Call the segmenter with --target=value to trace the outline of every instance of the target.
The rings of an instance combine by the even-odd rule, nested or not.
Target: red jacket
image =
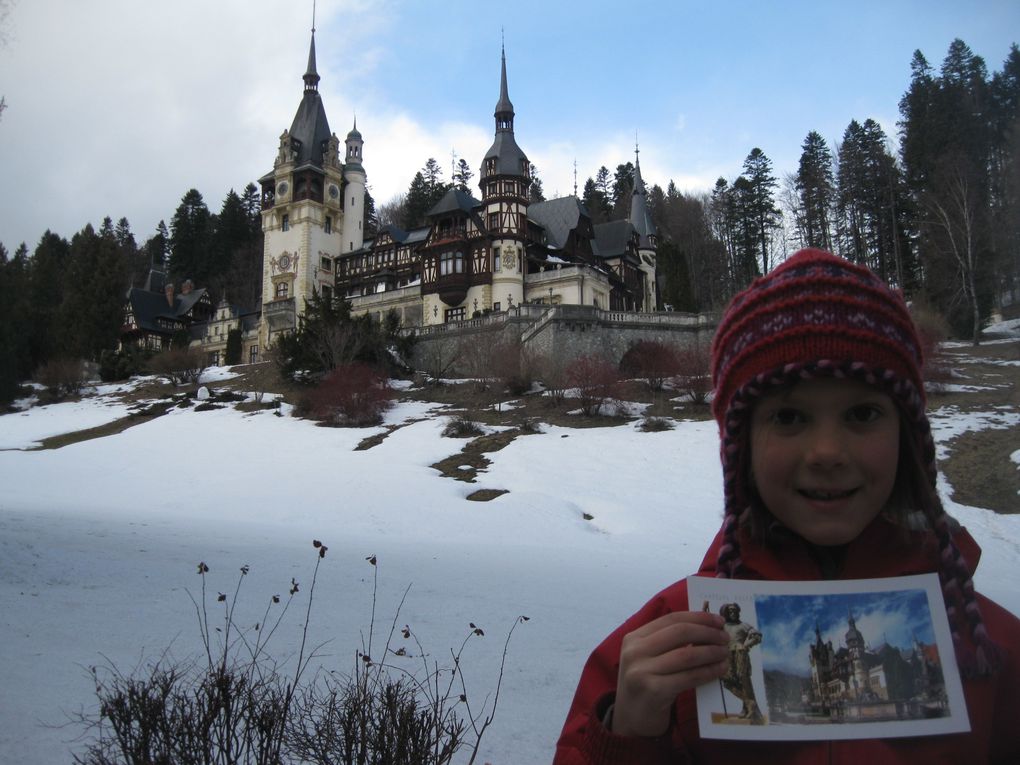
[[[963,680],[971,729],[970,733],[908,738],[832,741],[783,742],[704,740],[699,737],[694,690],[677,696],[671,730],[660,738],[644,739],[613,735],[600,722],[615,693],[622,638],[638,627],[672,611],[689,610],[686,579],[663,590],[598,646],[588,659],[556,749],[554,765],[655,765],[659,763],[782,763],[786,764],[829,763],[880,765],[887,763],[1020,763],[1020,620],[983,596],[978,596],[987,631],[1004,653],[1001,669],[992,676]],[[893,577],[936,571],[937,551],[934,535],[926,532],[907,532],[879,517],[849,546],[838,579]],[[821,580],[821,571],[802,541],[793,541],[768,551],[742,536],[740,541],[747,578],[775,580]],[[975,567],[981,550],[964,530],[953,535],[965,558]],[[717,535],[698,573],[713,577],[721,535]]]

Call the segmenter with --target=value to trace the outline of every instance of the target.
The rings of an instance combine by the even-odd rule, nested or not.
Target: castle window
[[[275,290],[275,299],[284,299],[288,298],[289,294],[289,282],[281,281],[276,285]]]
[[[331,271],[331,260],[327,257],[321,257],[321,269],[327,271]]]
[[[249,363],[252,364],[257,363],[258,359],[258,345],[251,345],[249,351]]]
[[[288,231],[290,226],[289,223],[289,215],[285,214],[282,217],[281,227],[282,231]]]
[[[500,300],[493,303],[492,311],[496,312],[500,312],[501,310],[501,304]]]
[[[325,222],[324,229],[326,234],[332,234],[332,216],[325,216]]]
[[[440,259],[440,275],[443,276],[464,272],[464,256],[462,252],[458,251],[456,252],[446,252],[441,254]]]
[[[498,229],[499,225],[499,214],[494,212],[495,213],[489,213],[488,218],[488,226],[490,230]]]
[[[332,302],[332,289],[327,285],[322,285],[321,290],[321,295],[323,300],[327,303]]]
[[[501,271],[501,264],[500,247],[493,247],[493,271],[497,273]]]
[[[462,306],[462,307],[447,309],[445,312],[444,318],[446,322],[461,321],[466,318],[466,308]]]

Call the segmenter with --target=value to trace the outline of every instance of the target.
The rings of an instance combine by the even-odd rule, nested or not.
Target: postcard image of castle
[[[792,724],[873,722],[944,717],[950,713],[940,653],[935,639],[926,593],[922,590],[907,590],[890,593],[850,593],[823,597],[788,595],[759,596],[754,601],[762,634],[762,665],[771,722]]]

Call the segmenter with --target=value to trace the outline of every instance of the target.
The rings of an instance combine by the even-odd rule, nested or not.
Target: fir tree
[[[767,273],[772,267],[771,246],[772,232],[780,225],[781,213],[775,202],[774,191],[778,184],[772,173],[771,161],[760,148],[754,147],[745,160],[743,177],[747,182],[746,190],[742,190],[742,203],[743,222],[757,246],[757,252],[761,259],[761,274]]]
[[[172,277],[176,279],[191,279],[194,284],[205,285],[213,271],[211,267],[209,252],[212,241],[213,225],[210,213],[200,193],[195,189],[191,189],[184,196],[171,221],[170,228],[170,249],[169,270]]]
[[[530,163],[530,171],[531,183],[529,187],[529,201],[532,203],[538,203],[546,200],[544,193],[543,185],[537,169],[534,163]]]
[[[830,218],[835,194],[832,155],[821,135],[814,131],[810,131],[802,145],[802,153],[799,163],[795,186],[798,196],[800,214],[799,227],[803,246],[832,250],[830,232]]]

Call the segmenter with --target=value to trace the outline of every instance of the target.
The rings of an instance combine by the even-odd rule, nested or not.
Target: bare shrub
[[[79,765],[154,765],[158,763],[217,765],[265,764],[362,765],[387,762],[393,765],[448,765],[461,749],[467,749],[474,763],[485,732],[495,718],[510,640],[516,627],[529,619],[519,615],[507,635],[494,690],[477,705],[464,677],[464,650],[470,641],[484,637],[484,631],[472,623],[459,647],[451,650],[449,666],[432,659],[408,624],[398,631],[403,644],[396,648],[401,601],[384,642],[376,642],[375,606],[378,570],[375,555],[365,559],[374,567],[372,617],[367,630],[367,643],[355,654],[352,673],[323,670],[311,675],[309,668],[323,646],[309,643],[309,629],[318,571],[328,547],[315,540],[316,562],[302,616],[303,627],[295,662],[288,672],[269,653],[270,642],[292,605],[298,607],[300,584],[292,578],[288,597],[271,596],[261,621],[252,628],[240,628],[234,614],[248,566],[243,566],[232,595],[220,592],[212,603],[207,591],[208,566],[200,562],[201,594],[192,599],[206,656],[180,663],[166,652],[156,661],[127,675],[112,667],[91,670],[100,711],[76,718],[89,739],[73,761]]]
[[[620,381],[619,373],[614,365],[601,356],[588,355],[577,358],[569,364],[566,370],[567,385],[574,390],[584,416],[592,416],[599,413],[601,407],[606,400],[615,397],[618,393]]]
[[[323,378],[317,387],[307,395],[307,409],[309,416],[329,425],[343,427],[364,427],[380,424],[383,412],[392,405],[392,396],[386,376],[376,368],[360,361],[339,366]]]
[[[638,428],[643,432],[662,432],[674,429],[674,425],[672,421],[666,418],[660,417],[645,417]]]
[[[533,385],[537,367],[535,354],[523,345],[518,337],[505,337],[492,345],[492,364],[493,374],[500,384],[510,395],[518,396],[530,391]]]
[[[86,378],[84,366],[81,360],[67,357],[59,357],[50,360],[39,367],[35,372],[33,376],[36,382],[46,387],[49,394],[57,399],[79,395],[86,382]]]
[[[442,431],[442,436],[453,438],[469,438],[484,435],[484,432],[478,424],[462,416],[451,419]]]
[[[541,381],[545,389],[545,393],[550,403],[555,406],[562,405],[568,388],[567,371],[568,364],[560,357],[552,354],[545,354],[534,359],[535,376]]]
[[[683,395],[687,396],[692,403],[703,405],[707,402],[708,396],[711,391],[711,377],[710,370],[711,360],[709,347],[700,343],[678,348],[676,352],[677,364],[677,372],[672,381],[674,388]]]
[[[148,362],[148,368],[151,373],[167,377],[173,385],[179,385],[198,382],[207,364],[207,355],[198,348],[184,347],[165,350],[153,356]]]
[[[426,384],[432,385],[439,384],[443,378],[447,377],[461,356],[461,343],[452,337],[441,337],[435,338],[419,339],[417,346],[416,356],[426,376]]]
[[[641,340],[631,345],[620,361],[620,371],[625,376],[644,379],[651,391],[660,391],[666,381],[675,376],[680,370],[678,350],[675,346],[655,341]]]

